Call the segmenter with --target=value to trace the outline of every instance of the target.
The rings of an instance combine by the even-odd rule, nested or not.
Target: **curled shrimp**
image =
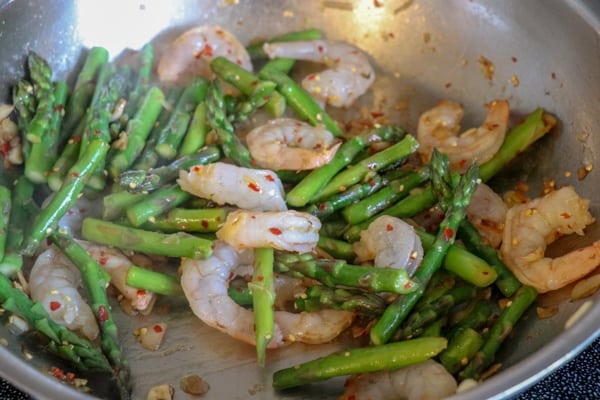
[[[419,120],[417,132],[417,138],[420,144],[418,151],[424,162],[429,162],[434,148],[447,155],[450,161],[450,168],[455,171],[464,172],[472,162],[484,163],[492,158],[503,143],[507,128],[509,113],[509,103],[504,100],[495,100],[488,104],[488,113],[482,127],[472,128],[460,134],[460,123],[464,115],[463,107],[459,104],[448,100],[442,100],[436,106],[422,114]]]
[[[375,73],[365,53],[355,46],[342,42],[331,42],[323,40],[306,41],[269,43],[264,44],[264,50],[270,58],[283,57],[316,62],[325,64],[327,69],[318,73],[310,74],[302,80],[302,85],[315,99],[336,107],[346,107],[351,105],[370,88],[375,78]]]
[[[53,321],[75,332],[79,332],[92,341],[98,336],[99,330],[93,311],[77,289],[81,283],[81,275],[76,266],[53,244],[38,256],[31,270],[29,280],[30,293],[33,300],[41,303]]]
[[[428,400],[443,399],[456,393],[457,383],[453,376],[440,364],[432,360],[391,371],[384,371],[354,375],[347,379],[345,386],[346,390],[337,400],[395,400],[399,399],[412,400]]]
[[[321,224],[318,218],[310,214],[293,210],[284,211],[256,212],[245,210],[237,210],[228,214],[225,222],[216,233],[217,238],[224,241],[238,250],[249,248],[271,247],[280,250],[303,253],[312,251],[317,245]]]
[[[275,170],[304,170],[317,168],[329,162],[335,154],[341,143],[334,143],[335,139],[333,135],[322,126],[312,126],[304,122],[288,118],[278,118],[251,130],[246,137],[246,142],[252,157],[260,167]]]
[[[194,166],[188,171],[180,171],[178,183],[182,189],[197,196],[211,200],[221,205],[228,204],[249,210],[270,211],[278,211],[287,210],[281,181],[275,173],[269,170],[251,169],[220,162]]]
[[[466,211],[466,217],[475,227],[482,237],[491,247],[498,248],[502,240],[507,207],[502,198],[486,184],[480,183],[473,194]]]
[[[374,264],[379,267],[384,267],[406,269],[410,276],[417,269],[421,262],[423,257],[423,248],[419,237],[412,226],[398,218],[386,215],[379,217],[370,224],[367,229],[362,231],[360,235],[360,241],[353,245],[359,263],[368,260],[374,260]]]
[[[208,325],[246,343],[255,345],[254,319],[253,312],[235,303],[229,296],[227,290],[229,282],[236,267],[242,262],[251,262],[251,250],[238,252],[226,243],[216,240],[211,257],[203,260],[183,259],[181,267],[182,274],[181,283],[184,293],[190,304],[191,309],[198,318]],[[275,311],[274,336],[267,347],[276,348],[295,341],[317,344],[331,341],[350,325],[353,319],[353,313],[345,311],[331,310],[325,310],[311,313],[306,312],[296,313],[291,313],[284,311]]]
[[[507,212],[502,244],[500,249],[503,260],[522,283],[533,287],[539,292],[543,293],[560,288],[583,277],[600,265],[600,240],[586,247],[580,248],[556,258],[549,258],[544,255],[547,245],[561,236],[575,233],[582,236],[585,227],[595,221],[588,210],[589,201],[578,196],[573,187],[566,186],[542,197],[535,199],[528,203],[514,206]]]
[[[160,80],[164,82],[185,82],[196,76],[213,77],[210,67],[210,63],[214,57],[222,56],[239,65],[248,71],[252,71],[252,66],[250,58],[245,48],[233,34],[218,26],[200,26],[188,30],[176,38],[166,49],[160,58],[157,67],[157,73]]]

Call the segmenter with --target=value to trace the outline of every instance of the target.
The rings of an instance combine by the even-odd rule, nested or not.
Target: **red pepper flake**
[[[236,63],[240,66],[242,65],[242,61],[240,59],[236,59]]]
[[[71,372],[67,372],[69,373],[66,373],[66,381],[70,382],[74,381],[75,377],[75,374]]]
[[[256,277],[257,281],[261,282],[264,281],[264,276],[260,275]]]
[[[103,255],[104,256],[101,256],[99,260],[98,259],[100,265],[106,265],[108,261],[108,257]]]
[[[79,173],[75,171],[76,172],[72,172],[71,174],[74,178],[78,178],[80,175]]]
[[[511,57],[512,62],[515,63],[518,61],[517,57],[513,57],[515,56]]]
[[[102,323],[106,322],[108,319],[109,318],[107,309],[103,306],[100,306],[98,310],[98,316],[97,314],[98,320],[101,324]]]
[[[558,78],[557,77],[556,73],[554,72],[551,73],[551,78],[554,79]]]
[[[274,235],[281,235],[282,233],[281,229],[280,229],[276,227],[271,227],[270,229],[269,227],[269,232]]]
[[[154,332],[159,333],[163,332],[163,330],[162,326],[161,326],[157,324],[153,326],[153,328]]]
[[[136,293],[138,297],[139,296],[145,296],[147,295],[147,291],[144,289],[138,289]]]
[[[198,165],[192,167],[192,171],[197,173],[201,171],[202,167]]]
[[[413,284],[410,280],[409,282],[405,283],[404,288],[406,289],[410,289],[413,285]]]
[[[489,272],[487,271],[482,271],[482,274],[487,276],[488,274],[489,276]]]
[[[391,224],[387,224],[386,227],[386,231],[393,231],[394,229],[394,228]]]
[[[315,80],[316,76],[315,74],[309,74],[306,79],[309,80]]]
[[[449,242],[454,236],[454,231],[453,229],[449,227],[445,227],[443,232],[444,238],[445,241]]]
[[[254,182],[250,182],[249,184],[248,182],[248,188],[255,192],[260,192],[260,186]]]
[[[324,51],[324,47],[320,45],[317,47],[318,52],[322,53]]]
[[[384,6],[383,5],[380,1],[376,0],[373,1],[374,7],[378,7],[377,8]]]
[[[49,305],[51,311],[55,311],[61,308],[62,304],[60,302],[56,301],[51,301]]]
[[[64,110],[64,106],[61,104],[54,106],[53,109],[54,112],[62,112]]]
[[[569,213],[565,212],[564,212],[560,214],[561,217],[565,219],[570,219],[571,217],[571,215]]]
[[[79,136],[74,136],[69,140],[72,140],[73,143],[79,143],[81,140],[81,136],[77,135]]]
[[[212,57],[213,55],[213,47],[208,44],[207,43],[204,47],[203,52],[207,57]]]
[[[63,380],[65,375],[63,370],[57,367],[52,367],[51,370],[52,375],[57,379],[62,381]]]
[[[208,226],[209,225],[207,220],[201,220],[201,225],[203,228],[207,228]]]
[[[320,203],[318,206],[319,210],[324,211],[327,207],[326,203]]]
[[[370,185],[368,186],[374,187],[376,184],[375,180],[370,180],[368,184]]]
[[[11,149],[10,143],[8,142],[4,142],[6,143],[3,143],[0,151],[1,151],[3,155],[5,155],[9,153]]]
[[[265,177],[266,180],[272,182],[276,181],[275,180],[275,179],[272,175],[268,174]]]
[[[375,118],[379,118],[385,115],[384,114],[383,112],[379,112],[373,111],[375,112],[371,112],[371,114],[372,118],[377,119]]]
[[[444,83],[446,84],[444,85],[446,89],[450,88],[452,85],[452,83],[450,82],[446,82],[448,83]]]

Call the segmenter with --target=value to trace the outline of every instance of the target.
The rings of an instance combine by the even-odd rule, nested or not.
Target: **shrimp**
[[[184,83],[196,76],[201,76],[212,78],[213,74],[210,68],[210,63],[213,58],[220,56],[224,57],[249,71],[253,70],[250,58],[245,48],[233,34],[218,26],[199,26],[186,31],[175,39],[161,56],[157,66],[157,73],[160,81]]]
[[[492,158],[503,143],[506,134],[509,115],[509,103],[504,100],[495,100],[488,104],[488,114],[482,126],[478,128],[472,128],[459,135],[460,123],[464,114],[463,108],[460,104],[447,100],[442,100],[433,108],[423,113],[419,120],[417,131],[417,138],[420,143],[419,154],[424,162],[429,162],[434,148],[447,155],[450,161],[450,166],[453,171],[464,172],[472,162],[484,163]]]
[[[321,223],[318,218],[310,214],[293,210],[265,212],[255,212],[244,210],[237,210],[228,214],[225,222],[216,233],[217,238],[226,242],[238,251],[247,248],[272,247],[279,250],[291,251],[303,253],[312,251],[317,245]]]
[[[363,230],[360,235],[360,241],[354,244],[353,246],[359,262],[374,259],[374,264],[379,267],[385,267],[405,269],[411,276],[421,263],[423,256],[423,248],[419,237],[412,226],[398,218],[390,216],[381,216],[371,223],[366,230]]]
[[[188,171],[181,171],[178,182],[182,189],[197,196],[209,199],[221,205],[227,204],[234,205],[245,209],[259,211],[282,211],[287,210],[282,183],[276,174],[269,170],[252,169],[240,167],[222,162],[211,163],[211,164],[194,166]]]
[[[259,167],[275,170],[301,170],[314,169],[328,163],[334,156],[341,142],[334,143],[335,137],[322,126],[315,127],[303,122],[288,118],[279,118],[268,122],[264,125],[255,128],[247,134],[246,141],[249,151]]]
[[[263,48],[270,58],[283,57],[316,62],[324,64],[329,68],[319,73],[310,74],[302,80],[302,85],[316,100],[338,107],[346,107],[351,105],[370,88],[375,79],[375,73],[365,53],[355,46],[342,42],[332,42],[320,40],[306,41],[271,43],[266,43]]]
[[[502,198],[488,186],[481,182],[477,187],[466,210],[466,217],[476,228],[486,242],[494,248],[498,248],[501,243],[507,207]]]
[[[86,301],[78,291],[81,281],[81,275],[76,266],[56,247],[52,245],[38,256],[31,270],[29,280],[30,295],[33,300],[41,303],[53,321],[73,331],[79,332],[92,341],[99,335],[99,329],[93,311]]]
[[[456,393],[457,383],[454,377],[440,364],[432,360],[391,371],[384,371],[355,375],[348,378],[345,385],[346,390],[337,400],[413,400],[432,400],[446,398]]]
[[[251,250],[244,250],[239,252],[224,242],[217,240],[214,244],[212,256],[203,260],[183,259],[181,266],[181,283],[184,293],[190,304],[191,309],[198,318],[208,325],[235,338],[248,344],[255,345],[254,320],[253,312],[235,303],[228,295],[227,290],[229,281],[233,276],[233,272],[241,261],[251,262]],[[291,313],[284,311],[275,311],[274,335],[268,346],[270,348],[277,348],[296,341],[311,343],[324,343],[330,341],[336,337],[351,324],[354,316],[350,311],[324,310],[313,313],[304,312],[298,313]]]
[[[503,260],[522,283],[534,287],[538,292],[542,293],[561,288],[583,277],[600,265],[600,241],[553,259],[545,256],[546,246],[561,236],[575,233],[583,236],[584,227],[596,221],[588,211],[589,200],[580,198],[572,186],[566,186],[525,204],[520,204],[510,208],[507,212],[502,244],[500,249]]]
[[[123,253],[116,249],[87,242],[78,241],[84,247],[91,257],[95,259],[102,268],[109,273],[111,283],[131,305],[132,309],[142,312],[147,311],[154,302],[156,298],[154,293],[129,286],[126,282],[128,270],[133,263]]]

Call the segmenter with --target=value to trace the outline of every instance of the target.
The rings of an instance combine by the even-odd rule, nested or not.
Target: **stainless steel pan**
[[[459,100],[466,106],[468,122],[482,119],[482,104],[496,97],[509,98],[514,121],[541,105],[562,121],[557,130],[519,158],[493,184],[505,188],[517,180],[528,180],[534,193],[540,190],[543,178],[554,178],[557,184],[574,184],[582,196],[590,198],[593,215],[600,215],[600,192],[595,168],[583,182],[575,179],[577,169],[587,165],[595,166],[600,148],[600,2],[579,0],[411,0],[383,1],[313,0],[309,1],[143,0],[66,1],[21,0],[0,2],[0,97],[9,99],[9,86],[23,74],[23,62],[29,48],[46,56],[59,76],[64,77],[82,61],[82,48],[103,45],[115,56],[128,47],[138,49],[150,39],[163,44],[187,27],[205,24],[220,24],[246,41],[309,27],[321,28],[329,38],[346,40],[363,48],[378,65],[379,80],[360,104],[376,110],[388,106],[390,117],[413,132],[419,114],[443,97]],[[165,302],[152,316],[135,318],[118,315],[124,345],[131,362],[135,398],[144,398],[150,386],[167,382],[177,387],[180,378],[193,372],[202,376],[211,386],[206,399],[279,398],[330,399],[341,393],[341,379],[283,393],[275,393],[270,389],[272,371],[339,349],[340,343],[317,346],[296,345],[268,354],[266,368],[256,367],[254,350],[206,327],[192,316],[184,301]],[[500,352],[503,371],[456,399],[506,398],[518,393],[573,357],[599,334],[600,305],[596,294],[579,320],[567,330],[564,323],[584,302],[562,302],[558,316],[541,321],[531,312]],[[46,370],[59,362],[44,353],[24,336],[17,338],[0,325],[0,334],[9,344],[0,348],[0,374],[37,398],[77,399],[86,397],[49,377]],[[167,339],[160,351],[152,353],[139,349],[131,331],[152,321],[166,321],[169,325]],[[115,389],[102,378],[91,376],[92,395],[111,399]],[[563,242],[563,248],[588,243],[600,237],[597,223],[589,228],[586,238]],[[481,55],[495,65],[494,79],[485,79],[477,60]],[[402,100],[409,108],[395,111],[392,105]],[[178,390],[177,399],[185,399],[187,395]]]

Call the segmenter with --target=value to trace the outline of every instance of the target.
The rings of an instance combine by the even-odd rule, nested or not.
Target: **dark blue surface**
[[[545,379],[517,398],[517,400],[529,400],[592,399],[600,399],[600,339],[598,339],[591,346],[586,349],[577,357],[562,368],[555,372]],[[16,389],[4,381],[0,379],[0,399],[5,400],[30,400],[31,398]]]

